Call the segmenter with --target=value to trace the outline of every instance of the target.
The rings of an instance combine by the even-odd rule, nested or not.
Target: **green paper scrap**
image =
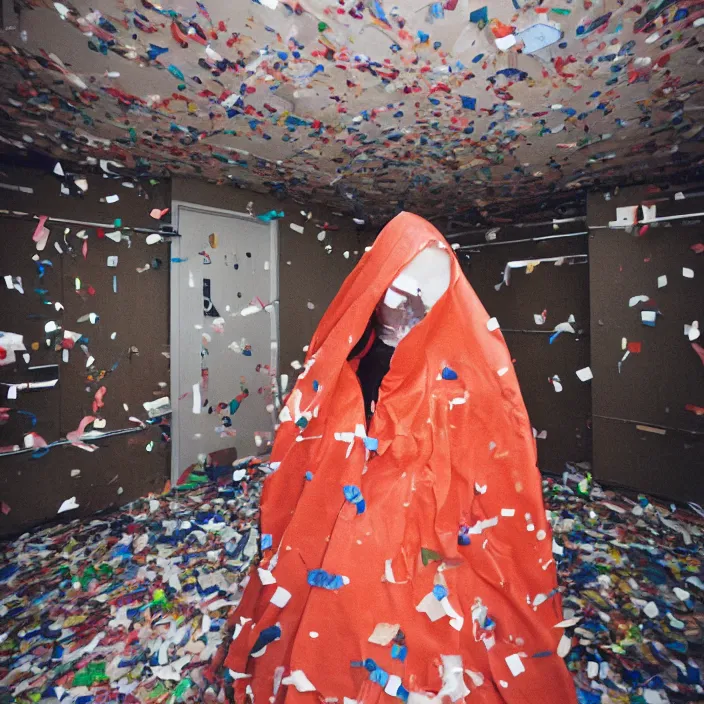
[[[190,678],[187,678],[181,681],[173,691],[173,696],[176,701],[180,701],[183,696],[192,685],[193,684]]]
[[[432,561],[442,561],[442,556],[437,552],[427,548],[421,548],[421,555],[422,561],[424,566],[426,566]]]
[[[106,675],[105,670],[106,665],[105,662],[91,662],[84,668],[76,672],[71,687],[86,686],[91,686],[99,682],[105,682],[109,681],[109,677]]]
[[[163,682],[159,681],[153,689],[147,696],[148,699],[155,699],[161,697],[169,691],[163,683]]]

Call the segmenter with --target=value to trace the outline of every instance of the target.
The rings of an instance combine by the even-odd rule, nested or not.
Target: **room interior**
[[[380,0],[250,0],[199,2],[3,0],[0,40],[0,258],[5,285],[0,298],[0,481],[0,702],[228,702],[233,695],[222,653],[232,635],[227,619],[258,550],[258,504],[281,408],[305,365],[309,343],[328,305],[388,221],[403,210],[417,213],[439,229],[508,346],[535,437],[566,622],[559,650],[574,678],[579,702],[704,702],[700,672],[704,641],[704,591],[701,550],[704,521],[704,352],[699,323],[704,307],[704,173],[701,93],[704,9],[692,0],[513,0],[392,3]]]

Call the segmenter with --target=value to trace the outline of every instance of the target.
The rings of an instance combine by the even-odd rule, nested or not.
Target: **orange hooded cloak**
[[[256,704],[313,704],[322,700],[346,702],[408,701],[412,704],[447,701],[566,704],[576,701],[572,679],[556,650],[560,637],[561,605],[532,432],[507,347],[495,321],[490,320],[442,235],[427,220],[402,212],[387,225],[347,279],[321,321],[309,348],[305,366],[283,411],[272,455],[276,470],[265,482],[261,505],[262,563],[250,576],[241,602],[231,617],[237,627],[225,663],[235,679],[238,702],[248,690]],[[442,297],[399,344],[380,388],[377,408],[367,429],[360,385],[348,357],[392,281],[422,249],[429,246],[445,247],[451,259],[450,285]]]

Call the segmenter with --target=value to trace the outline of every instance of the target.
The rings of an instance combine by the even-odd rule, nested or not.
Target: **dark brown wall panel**
[[[60,379],[58,389],[20,394],[17,402],[6,401],[3,389],[0,404],[29,410],[37,415],[36,431],[51,443],[77,427],[82,417],[91,414],[94,391],[102,385],[108,388],[100,414],[106,421],[105,431],[133,427],[128,416],[147,417],[141,403],[169,393],[169,359],[161,353],[169,350],[169,245],[147,246],[144,235],[131,234],[131,245],[98,238],[95,228],[71,226],[67,240],[74,252],[68,252],[63,240],[64,225],[48,223],[51,233],[46,249],[39,256],[53,261],[45,276],[46,299],[64,304],[62,313],[42,304],[34,289],[38,284],[33,256],[37,251],[31,237],[36,223],[0,217],[0,273],[23,276],[25,296],[0,288],[0,329],[24,334],[26,346],[37,340],[41,350],[31,353],[31,364],[59,363]],[[86,516],[164,488],[169,466],[169,446],[161,443],[159,429],[151,428],[145,432],[98,441],[99,449],[92,453],[71,447],[55,447],[45,456],[34,460],[30,454],[0,458],[0,499],[12,509],[8,515],[0,515],[0,534],[8,535],[56,517],[61,502],[75,495],[80,508],[61,517]],[[123,187],[120,180],[89,177],[89,189],[83,199],[61,197],[59,180],[49,175],[20,170],[2,175],[1,182],[32,187],[36,193],[29,195],[0,189],[0,208],[108,224],[121,217],[124,225],[152,227],[159,224],[148,215],[152,208],[169,206],[169,185],[145,186],[143,190]],[[60,353],[45,348],[44,323],[51,318],[64,328],[86,335],[98,369],[113,370],[100,383],[87,380],[86,356],[78,347],[71,351],[69,364],[62,364]],[[20,426],[11,416],[11,422],[0,428],[0,445],[22,444],[26,426]],[[22,365],[0,368],[0,381],[18,380],[22,373]],[[139,274],[135,269],[158,257],[162,268]],[[81,241],[74,234],[83,228],[89,233],[87,256],[83,258]],[[97,324],[78,323],[76,319],[93,311],[101,317]],[[74,281],[80,277],[84,289],[91,285],[96,295],[77,294]],[[119,194],[120,201],[112,205],[99,201],[110,194]],[[107,268],[107,256],[118,255],[117,268]],[[66,252],[62,255],[56,251],[53,241],[59,241]],[[145,449],[150,440],[156,441],[152,453]],[[113,293],[113,275],[117,276],[117,293]],[[80,469],[79,477],[70,477],[73,469]],[[139,354],[128,354],[133,346]]]
[[[598,480],[608,484],[681,501],[694,501],[700,503],[704,497],[700,478],[704,473],[704,443],[701,437],[670,431],[664,436],[638,430],[635,424],[595,417],[593,421],[594,447],[593,451],[595,474]]]
[[[704,255],[697,255],[689,248],[702,240],[702,225],[688,225],[686,219],[651,227],[642,236],[617,229],[594,229],[589,241],[592,308],[592,349],[595,477],[681,500],[704,500],[704,482],[700,464],[704,461],[704,418],[686,410],[686,405],[704,406],[704,366],[684,335],[684,324],[701,319],[704,308]],[[604,225],[616,218],[616,206],[634,205],[664,196],[669,200],[657,204],[658,217],[704,211],[704,198],[672,201],[673,192],[660,194],[640,189],[626,189],[607,202],[600,193],[589,196],[589,225]],[[642,352],[626,359],[619,372],[622,338],[642,344]],[[641,323],[641,310],[654,308],[660,311],[654,328]],[[640,295],[650,296],[656,304],[629,307],[629,298]],[[667,433],[659,437],[636,428],[636,424],[660,426]],[[683,266],[695,271],[693,280],[682,276]],[[667,275],[667,285],[659,290],[657,281],[659,276]]]
[[[589,383],[581,383],[574,372],[589,365],[589,313],[588,268],[587,264],[554,266],[551,262],[540,264],[528,275],[525,269],[512,271],[510,285],[497,291],[495,287],[502,279],[507,261],[544,258],[584,253],[586,249],[586,236],[533,243],[519,243],[481,248],[470,254],[470,261],[462,263],[465,273],[489,313],[498,319],[513,359],[524,399],[532,425],[539,431],[547,430],[547,439],[537,441],[539,466],[543,471],[562,473],[566,461],[591,460],[591,436],[590,427],[591,400]],[[575,329],[584,331],[578,335],[562,334],[550,346],[549,335],[539,331],[552,330],[556,324],[567,320],[571,313],[576,317]],[[563,391],[557,394],[548,380],[557,373],[563,383]],[[533,315],[547,309],[547,322],[542,326],[535,325]],[[532,228],[519,233],[521,237],[555,233]]]

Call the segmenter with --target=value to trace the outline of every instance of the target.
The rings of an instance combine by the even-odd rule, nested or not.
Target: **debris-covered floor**
[[[238,597],[238,587],[257,548],[256,512],[265,468],[252,470],[243,482],[218,488],[202,475],[191,475],[189,484],[164,496],[139,500],[113,515],[46,528],[2,544],[3,563],[0,574],[0,702],[83,704],[103,702],[226,702],[228,685],[207,666],[226,634],[226,615]],[[589,499],[580,477],[568,473],[565,484],[545,480],[545,495],[555,530],[554,550],[563,591],[565,619],[571,622],[561,644],[580,691],[580,703],[643,702],[647,704],[704,700],[700,679],[704,617],[704,584],[701,579],[703,515],[642,497],[636,502],[593,485]]]

